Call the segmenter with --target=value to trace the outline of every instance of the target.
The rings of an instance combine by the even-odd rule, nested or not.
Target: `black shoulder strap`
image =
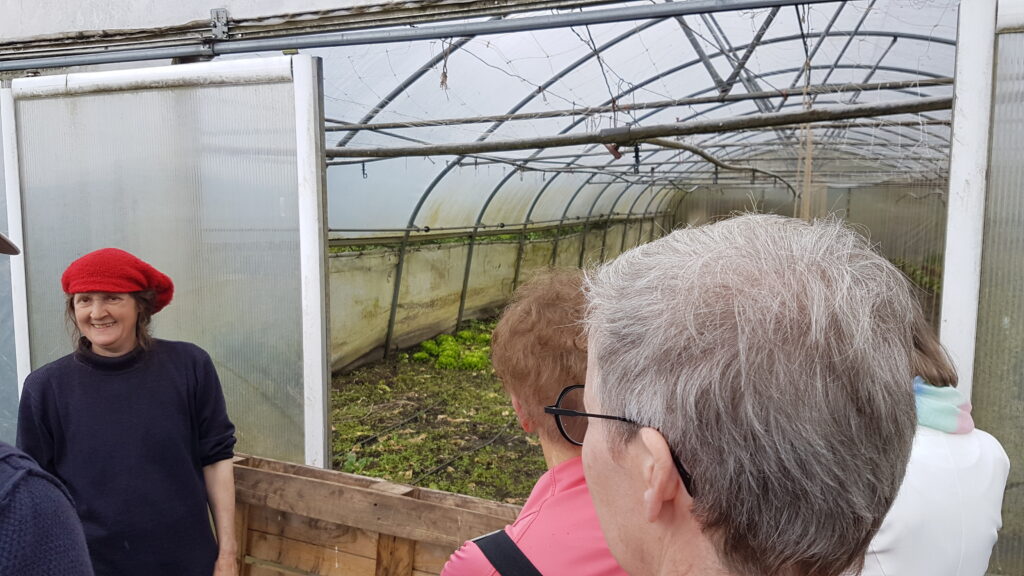
[[[503,529],[479,537],[473,540],[485,555],[488,560],[501,576],[543,576]]]

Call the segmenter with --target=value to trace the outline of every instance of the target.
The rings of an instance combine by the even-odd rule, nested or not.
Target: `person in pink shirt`
[[[582,272],[578,270],[551,270],[537,276],[517,290],[493,333],[492,354],[494,370],[502,381],[524,432],[539,436],[548,470],[537,482],[516,521],[499,532],[467,542],[453,554],[442,570],[442,576],[491,576],[502,574],[488,558],[494,558],[495,546],[511,547],[519,562],[526,562],[526,568],[506,568],[504,575],[521,574],[616,576],[626,574],[611,555],[600,527],[583,474],[580,445],[587,421],[581,418],[583,429],[565,429],[544,410],[550,405],[582,410],[582,388],[586,373],[586,345],[581,326],[585,302],[582,290]]]

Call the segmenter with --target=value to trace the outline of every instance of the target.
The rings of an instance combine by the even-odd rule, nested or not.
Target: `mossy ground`
[[[489,345],[493,323],[474,322],[454,336],[445,335],[431,340],[392,361],[365,366],[333,379],[332,410],[334,469],[500,501],[523,504],[538,477],[547,469],[537,439],[526,436],[520,429],[510,403],[490,366]]]

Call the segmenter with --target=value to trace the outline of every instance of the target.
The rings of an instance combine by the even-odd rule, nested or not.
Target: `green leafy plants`
[[[900,259],[893,259],[892,263],[899,269],[916,285],[928,293],[937,296],[941,294],[942,288],[942,277],[943,271],[942,260],[940,256],[927,257],[923,263],[915,263]]]
[[[446,370],[490,371],[490,350],[491,332],[494,326],[493,322],[470,321],[466,323],[466,327],[452,335],[448,334],[441,334],[434,338],[421,343],[418,350],[412,356],[414,361],[432,364],[438,368]]]

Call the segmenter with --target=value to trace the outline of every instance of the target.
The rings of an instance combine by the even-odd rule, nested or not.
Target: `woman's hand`
[[[239,572],[238,563],[234,555],[219,555],[215,564],[214,569],[213,576],[238,576]]]

